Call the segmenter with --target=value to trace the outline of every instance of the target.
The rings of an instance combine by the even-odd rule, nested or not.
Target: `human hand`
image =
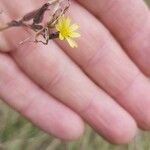
[[[146,130],[150,129],[150,83],[147,76],[150,75],[150,50],[149,52],[150,44],[149,40],[150,30],[150,14],[148,9],[142,0],[97,0],[93,1],[89,0],[80,0],[79,3],[73,1],[69,12],[74,21],[80,24],[82,37],[78,39],[78,49],[72,49],[63,42],[55,41],[50,41],[48,46],[40,44],[28,43],[19,46],[19,42],[29,36],[27,32],[22,28],[13,28],[1,33],[0,38],[0,47],[1,51],[0,58],[0,97],[24,116],[46,132],[66,140],[75,139],[82,135],[84,128],[84,121],[94,128],[97,132],[108,140],[114,143],[127,143],[135,136],[137,129],[137,125],[141,128]],[[40,6],[42,0],[28,0],[24,1],[12,0],[1,0],[0,7],[9,13],[9,18],[4,17],[3,20],[15,19]]]

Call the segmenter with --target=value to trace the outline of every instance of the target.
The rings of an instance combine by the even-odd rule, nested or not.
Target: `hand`
[[[150,129],[150,82],[147,76],[150,75],[150,21],[150,13],[145,3],[141,0],[93,0],[80,0],[79,3],[73,1],[69,12],[74,21],[80,24],[82,37],[78,39],[78,49],[71,49],[65,42],[59,41],[50,41],[48,47],[42,44],[28,43],[19,46],[20,41],[30,36],[23,28],[13,28],[0,33],[0,47],[1,51],[0,58],[0,95],[3,100],[14,108],[40,128],[49,133],[63,139],[70,140],[78,138],[83,133],[84,127],[84,121],[94,128],[97,132],[108,140],[114,143],[127,143],[134,137],[137,131],[137,126],[146,130]],[[9,18],[3,17],[4,21],[19,17],[32,10],[41,6],[40,0],[28,0],[24,1],[12,0],[1,0],[0,4],[0,8],[9,13]]]

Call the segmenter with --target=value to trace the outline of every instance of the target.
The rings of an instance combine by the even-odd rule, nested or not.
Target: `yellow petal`
[[[74,24],[72,25],[71,25],[69,30],[72,32],[77,30],[77,28],[78,30],[80,26],[78,24]]]
[[[76,42],[72,39],[71,38],[67,38],[67,40],[69,44],[72,48],[77,48],[78,47]]]
[[[70,37],[73,38],[77,38],[81,36],[80,34],[76,32],[72,32],[71,34],[70,32]]]
[[[65,24],[67,28],[68,26],[68,29],[71,23],[71,20],[69,16],[68,18],[67,16]]]
[[[64,38],[60,32],[59,34],[59,38],[60,40],[64,40]]]
[[[57,25],[57,29],[58,27],[60,31],[63,27],[65,18],[64,17],[63,15],[59,20]]]

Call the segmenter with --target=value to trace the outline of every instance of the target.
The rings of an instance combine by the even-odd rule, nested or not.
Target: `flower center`
[[[68,28],[69,27],[64,27],[61,32],[62,36],[65,38],[70,36],[70,32]]]

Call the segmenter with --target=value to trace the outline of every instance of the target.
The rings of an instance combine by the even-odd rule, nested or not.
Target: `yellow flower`
[[[77,47],[77,43],[72,39],[80,37],[80,34],[77,32],[76,31],[79,27],[79,25],[77,24],[72,24],[71,26],[71,21],[70,17],[68,17],[62,16],[59,20],[57,24],[56,23],[56,28],[59,32],[59,39],[62,40],[67,40],[69,44],[72,48],[76,48]]]

